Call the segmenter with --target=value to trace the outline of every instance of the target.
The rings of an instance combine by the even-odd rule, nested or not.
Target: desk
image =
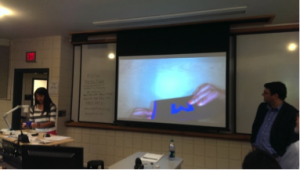
[[[20,142],[19,145],[46,145],[50,146],[63,144],[74,141],[75,140],[71,138],[67,138],[69,139],[66,139],[58,141],[42,144],[38,144],[24,143]],[[0,139],[16,144],[16,140],[18,139],[15,138],[8,138],[7,135],[0,134]],[[42,139],[44,134],[47,134],[45,133],[39,133],[38,138]],[[23,132],[30,132],[27,130],[23,130]],[[50,136],[54,136],[56,135],[52,135]]]
[[[11,138],[7,137],[7,135],[0,134],[0,139],[2,139],[2,144],[4,151],[3,156],[3,160],[10,165],[16,168],[22,169],[22,160],[20,156],[22,155],[21,151],[21,147],[19,147],[19,146],[26,145],[36,145],[53,146],[63,144],[74,141],[74,139],[70,138],[58,141],[43,144],[31,143],[24,143],[20,142],[19,145],[17,143],[17,139],[12,137]],[[42,136],[46,133],[39,133],[37,137],[41,139],[44,137]],[[23,132],[29,132],[28,130],[24,130]],[[33,133],[28,133],[28,135],[31,135]],[[56,135],[52,135],[50,136],[54,136]]]
[[[137,152],[112,165],[107,168],[110,169],[133,169],[134,167],[136,158],[139,157],[139,158],[145,155],[147,153],[145,152]],[[176,157],[175,160],[170,161],[168,158],[168,156],[164,155],[158,162],[154,163],[153,168],[154,169],[156,169],[156,167],[154,166],[158,165],[160,166],[159,169],[181,169],[181,165],[184,159]],[[147,165],[144,165],[144,169],[152,169],[152,165],[149,164],[151,163],[147,163]]]

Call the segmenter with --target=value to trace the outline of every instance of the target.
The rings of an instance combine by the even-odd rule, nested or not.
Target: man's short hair
[[[272,155],[267,152],[260,149],[255,149],[257,150],[252,151],[245,156],[242,166],[243,169],[281,169],[281,167],[278,162]]]
[[[278,97],[282,100],[284,100],[286,98],[287,94],[287,89],[284,83],[277,81],[279,82],[272,82],[264,84],[264,87],[270,90],[271,94],[271,95],[278,94]]]

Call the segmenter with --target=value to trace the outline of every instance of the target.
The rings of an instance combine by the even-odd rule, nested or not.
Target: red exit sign
[[[27,52],[26,55],[26,62],[36,62],[36,52]]]
[[[27,52],[26,55],[26,62],[35,62],[36,60],[36,53],[34,52]]]

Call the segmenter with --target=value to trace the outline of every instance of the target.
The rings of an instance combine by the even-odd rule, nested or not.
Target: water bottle
[[[175,146],[174,141],[172,138],[169,146],[169,160],[174,160],[175,158]]]

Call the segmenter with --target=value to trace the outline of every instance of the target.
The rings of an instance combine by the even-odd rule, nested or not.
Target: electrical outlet
[[[66,110],[59,110],[58,112],[58,116],[61,117],[66,116]]]

